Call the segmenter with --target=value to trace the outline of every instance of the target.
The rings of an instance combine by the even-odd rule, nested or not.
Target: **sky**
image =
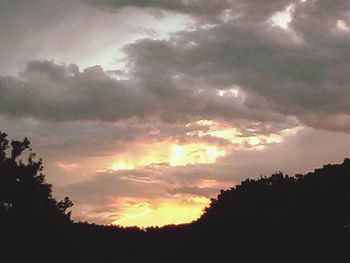
[[[168,0],[0,0],[0,129],[14,139],[30,138],[34,152],[43,159],[47,181],[52,183],[55,197],[60,198],[67,196],[74,202],[73,219],[101,224],[148,227],[190,222],[200,216],[203,210],[221,190],[231,187],[247,178],[255,178],[281,171],[289,174],[304,173],[328,163],[337,163],[350,156],[350,0]]]

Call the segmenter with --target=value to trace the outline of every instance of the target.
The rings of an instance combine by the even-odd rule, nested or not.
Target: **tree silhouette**
[[[321,227],[323,231],[327,229],[342,229],[350,223],[350,159],[345,159],[342,164],[328,165],[307,174],[294,177],[280,173],[274,174],[269,177],[262,177],[258,179],[247,179],[236,186],[226,190],[222,190],[217,198],[212,199],[210,206],[205,209],[205,212],[200,221],[206,221],[208,224],[213,223],[221,226],[240,227],[250,225],[256,228],[267,229],[276,229],[279,227],[287,229],[304,228],[312,229]]]
[[[0,220],[19,220],[42,221],[48,221],[52,220],[59,221],[69,221],[71,213],[67,211],[73,204],[68,197],[61,201],[56,201],[52,195],[52,185],[45,182],[45,175],[42,173],[43,167],[41,159],[35,160],[35,155],[32,151],[29,140],[26,138],[22,141],[12,140],[11,145],[7,139],[7,134],[0,132]],[[25,159],[19,157],[24,156],[26,149],[28,153]]]
[[[64,262],[67,253],[75,258],[75,253],[72,245],[69,240],[69,227],[72,223],[70,218],[71,214],[68,210],[73,204],[67,197],[60,201],[56,201],[52,194],[52,186],[46,182],[41,159],[36,160],[35,155],[32,151],[29,140],[26,137],[23,141],[14,140],[10,143],[7,138],[7,134],[0,132],[0,231],[1,235],[0,244],[0,262]],[[61,252],[57,253],[58,248]]]
[[[304,175],[289,176],[280,172],[267,177],[263,176],[257,179],[247,179],[229,189],[223,190],[214,198],[198,220],[188,224],[149,228],[144,230],[136,228],[124,228],[71,221],[69,209],[73,204],[67,197],[57,202],[52,195],[52,186],[46,182],[41,159],[36,160],[28,139],[9,142],[5,133],[0,132],[0,262],[102,262],[188,262],[253,261],[278,260],[279,262],[292,261],[299,262],[325,260],[332,262],[340,262],[340,256],[344,257],[341,261],[349,261],[348,248],[350,241],[350,159],[345,159],[342,164],[329,164]]]

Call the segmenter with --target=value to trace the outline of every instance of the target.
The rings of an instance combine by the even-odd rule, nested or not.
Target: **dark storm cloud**
[[[264,1],[246,0],[171,0],[167,1],[157,0],[101,0],[86,0],[87,2],[112,10],[117,10],[124,7],[149,8],[182,13],[194,16],[201,21],[214,21],[231,14],[236,17],[240,17],[240,21],[244,21],[246,23],[255,23],[264,20],[265,18],[282,9],[292,1],[288,0],[269,0],[268,2]]]
[[[163,121],[170,122],[178,121],[183,122],[194,119],[209,118],[225,119],[229,121],[233,119],[246,119],[264,121],[283,120],[283,116],[268,111],[268,106],[263,106],[247,107],[242,96],[218,96],[216,89],[205,89],[198,91],[196,87],[186,86],[186,82],[182,87],[169,74],[155,72],[153,78],[142,77],[137,74],[129,76],[129,80],[118,80],[112,77],[99,66],[88,68],[81,72],[76,65],[61,65],[46,61],[40,62],[30,62],[25,72],[18,77],[0,77],[0,111],[10,117],[31,117],[42,120],[59,121],[90,120],[115,121],[136,117],[142,119],[154,116],[160,117]],[[264,107],[267,111],[260,111]]]
[[[200,0],[202,1],[194,0],[172,0],[168,1],[158,0],[135,0],[137,1],[129,0],[104,0],[100,1],[96,0],[86,0],[89,2],[99,6],[103,6],[111,8],[133,7],[144,8],[156,8],[165,10],[170,11],[193,14],[201,14],[208,15],[213,13],[215,14],[226,8],[230,6],[229,0]]]
[[[109,73],[97,66],[81,71],[75,66],[58,65],[51,62],[33,62],[28,65],[26,70],[19,78],[6,76],[0,77],[0,111],[7,116],[18,117],[31,117],[42,120],[91,120],[114,121],[137,117],[144,119],[157,115],[165,122],[186,121],[204,118],[231,121],[244,120],[258,122],[286,123],[292,126],[296,123],[284,121],[284,117],[294,117],[312,127],[349,132],[350,128],[350,91],[348,87],[349,77],[350,34],[346,28],[350,6],[347,1],[300,1],[271,1],[267,2],[247,1],[98,1],[107,8],[136,7],[142,8],[149,7],[198,15],[209,18],[216,17],[211,26],[206,26],[202,18],[194,30],[179,32],[167,40],[144,39],[128,45],[124,49],[129,72],[126,80],[117,80],[111,77]],[[287,31],[271,23],[271,16],[277,12],[286,10],[289,5],[291,20]],[[238,86],[239,96],[218,96],[218,90],[227,90]],[[12,6],[6,1],[8,9]],[[344,28],[339,27],[339,20]]]
[[[291,9],[291,19],[290,28],[286,30],[271,24],[269,15],[262,19],[263,23],[251,24],[241,24],[243,18],[236,18],[231,21],[218,23],[214,27],[198,28],[194,31],[177,33],[170,41],[164,41],[142,40],[126,48],[135,75],[146,79],[163,69],[164,74],[176,74],[190,83],[207,88],[220,87],[225,90],[236,84],[247,94],[245,103],[253,108],[258,104],[271,106],[275,112],[288,116],[295,116],[308,125],[321,128],[344,131],[350,131],[349,115],[350,111],[350,102],[349,75],[350,35],[347,29],[339,28],[339,20],[346,26],[349,21],[348,14],[350,10],[349,2],[343,1],[336,1],[331,5],[326,1],[294,2]],[[313,123],[322,122],[323,118],[334,121],[326,121],[321,126]]]
[[[0,78],[0,109],[11,116],[18,117],[24,116],[47,120],[87,120],[91,119],[112,120],[131,117],[137,115],[147,114],[143,105],[147,105],[148,95],[141,90],[130,87],[126,88],[122,81],[117,81],[110,77],[99,66],[87,68],[81,73],[76,65],[63,66],[47,61],[43,62],[32,62],[28,64],[26,71],[22,74],[21,78],[7,77]]]

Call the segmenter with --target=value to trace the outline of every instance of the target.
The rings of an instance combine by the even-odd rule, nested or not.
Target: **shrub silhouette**
[[[39,221],[58,220],[69,221],[71,213],[66,211],[73,205],[67,196],[63,201],[56,201],[52,195],[52,186],[45,182],[45,175],[42,173],[43,167],[41,158],[37,161],[34,159],[35,155],[30,148],[30,141],[26,138],[22,141],[18,141],[12,140],[11,145],[7,139],[7,134],[0,132],[0,220],[24,220],[22,219]],[[26,149],[29,153],[26,160],[20,159]]]
[[[45,181],[45,175],[42,173],[43,167],[41,159],[35,161],[35,155],[30,148],[30,141],[26,138],[22,141],[18,141],[14,140],[10,143],[7,139],[7,134],[0,132],[0,231],[1,235],[0,244],[0,261],[5,262],[61,262],[65,255],[62,253],[56,253],[56,249],[63,249],[70,254],[74,255],[67,233],[71,222],[69,209],[73,204],[67,197],[60,201],[56,201],[52,194],[52,186]]]

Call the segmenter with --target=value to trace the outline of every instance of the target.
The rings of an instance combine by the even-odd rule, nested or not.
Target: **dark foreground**
[[[205,262],[245,262],[255,260],[263,261],[298,262],[325,260],[329,262],[349,262],[350,246],[350,159],[345,159],[342,164],[328,165],[311,173],[291,177],[280,173],[254,180],[246,180],[235,187],[221,192],[204,212],[201,218],[190,224],[142,230],[135,228],[124,228],[72,222],[68,210],[72,204],[68,198],[58,202],[51,195],[51,185],[45,183],[44,177],[41,173],[42,167],[41,161],[34,161],[32,155],[25,163],[18,160],[23,151],[29,148],[29,141],[7,142],[5,134],[0,133],[0,262],[58,262],[62,263],[75,262]]]

